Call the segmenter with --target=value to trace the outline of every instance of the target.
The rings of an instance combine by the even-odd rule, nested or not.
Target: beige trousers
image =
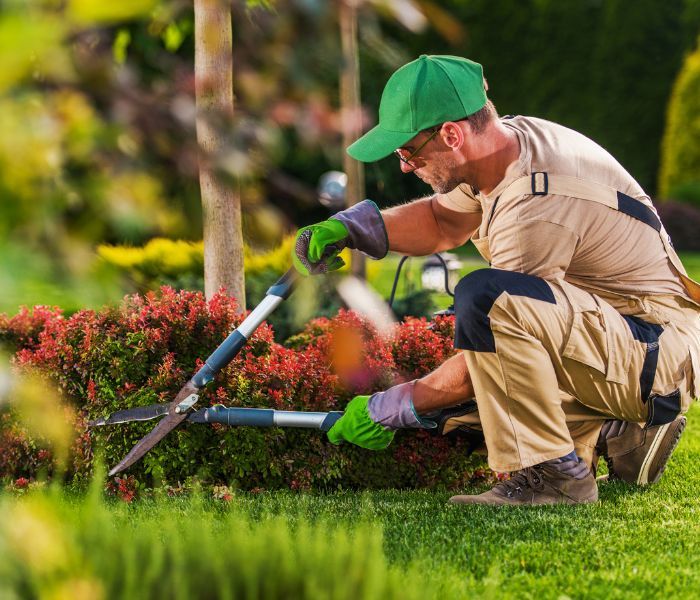
[[[700,318],[694,305],[675,298],[644,299],[645,312],[636,317],[624,317],[605,301],[563,281],[549,282],[526,275],[485,268],[464,278],[456,290],[456,346],[463,349],[474,388],[478,411],[465,419],[482,424],[491,469],[508,473],[568,454],[573,450],[590,463],[603,420],[612,418],[652,425],[670,421],[686,411],[696,393],[697,358],[700,353]]]
[[[604,420],[610,419],[610,416],[591,409],[582,404],[572,397],[562,394],[561,399],[566,421],[566,425],[573,443],[576,454],[588,464],[590,468],[595,468],[594,461],[597,457],[595,449]],[[463,415],[453,417],[446,422],[444,429],[444,435],[464,425],[472,429],[483,430],[479,410]],[[485,445],[476,449],[476,453],[488,454],[488,450]]]

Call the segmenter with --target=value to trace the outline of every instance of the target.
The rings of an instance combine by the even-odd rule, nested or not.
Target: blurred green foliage
[[[32,490],[22,498],[0,496],[0,507],[6,517],[0,524],[0,595],[4,598],[50,598],[78,600],[98,600],[116,598],[186,599],[190,598],[345,599],[422,599],[452,597],[464,591],[464,582],[453,572],[437,581],[424,580],[416,564],[398,566],[390,564],[384,551],[382,530],[374,522],[357,522],[352,527],[327,521],[304,523],[305,519],[272,515],[256,520],[235,498],[225,494],[226,500],[196,496],[182,499],[161,497],[135,510],[126,503],[105,503],[101,497],[101,477],[97,477],[88,496],[81,498],[56,490]]]
[[[440,7],[455,16],[465,32],[459,43],[450,46],[429,27],[421,35],[402,36],[404,49],[411,58],[423,53],[440,53],[465,55],[482,63],[489,86],[489,94],[501,114],[527,114],[552,120],[581,131],[609,150],[649,193],[654,194],[666,103],[676,74],[681,65],[684,52],[692,46],[700,26],[697,0],[672,0],[661,3],[655,0],[632,2],[628,0],[584,1],[562,0],[468,0],[445,0]],[[367,64],[378,60],[368,54],[363,57],[365,101],[376,107],[386,71],[368,73]]]
[[[667,125],[663,143],[663,157],[660,173],[660,193],[665,198],[688,201],[700,208],[700,47],[688,55],[675,83],[668,109]]]
[[[195,131],[193,5],[169,0],[130,0],[110,5],[96,0],[75,0],[60,4],[49,1],[6,3],[0,12],[0,232],[6,243],[52,266],[40,283],[71,290],[90,278],[96,244],[143,244],[155,236],[200,240],[202,227]],[[640,0],[509,0],[381,1],[360,5],[359,27],[364,127],[374,124],[382,87],[394,69],[422,53],[463,54],[483,63],[493,99],[501,113],[533,114],[578,129],[608,148],[648,191],[654,192],[666,101],[685,52],[693,47],[700,25],[700,0]],[[315,185],[323,171],[340,168],[342,157],[338,88],[341,59],[336,4],[315,0],[279,0],[275,2],[232,3],[235,117],[217,124],[229,139],[226,149],[213,158],[221,176],[239,189],[243,203],[245,240],[258,251],[275,247],[295,226],[328,217],[316,198]],[[393,158],[367,166],[367,195],[385,207],[429,192],[416,177],[403,177]],[[44,300],[23,296],[25,303]]]

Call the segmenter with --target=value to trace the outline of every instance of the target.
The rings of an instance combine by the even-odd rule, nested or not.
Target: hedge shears
[[[199,398],[199,391],[212,381],[216,375],[236,357],[253,333],[262,323],[291,293],[299,276],[293,267],[285,273],[267,292],[265,297],[234,331],[226,338],[206,360],[204,364],[181,389],[172,402],[118,411],[106,417],[90,421],[88,425],[94,427],[136,421],[143,421],[163,417],[149,434],[143,437],[121,461],[108,472],[110,477],[122,472],[140,459],[169,433],[184,421],[199,423],[219,423],[231,426],[244,426],[313,428],[328,431],[342,415],[341,411],[322,412],[284,411],[268,409],[215,406],[194,411],[194,406]]]

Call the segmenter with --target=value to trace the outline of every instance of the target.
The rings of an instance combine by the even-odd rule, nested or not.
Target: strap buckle
[[[547,172],[533,172],[531,175],[531,187],[533,195],[548,195],[548,176]]]

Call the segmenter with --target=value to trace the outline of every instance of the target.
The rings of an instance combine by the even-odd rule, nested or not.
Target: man
[[[301,272],[322,272],[340,266],[339,251],[347,245],[380,259],[390,250],[411,255],[425,255],[457,247],[471,239],[491,266],[464,277],[455,290],[456,348],[463,350],[427,376],[373,395],[355,397],[328,436],[334,442],[348,441],[374,450],[388,446],[397,428],[434,426],[430,413],[475,397],[479,412],[463,417],[463,424],[482,427],[491,468],[513,476],[481,495],[452,497],[454,503],[506,505],[594,502],[599,498],[594,473],[599,452],[607,458],[611,476],[643,485],[658,480],[683,430],[686,412],[700,385],[700,287],[687,276],[646,193],[609,153],[581,134],[538,118],[499,117],[487,96],[481,65],[460,57],[424,55],[393,73],[384,90],[379,110],[379,124],[347,149],[352,157],[369,163],[396,152],[403,173],[412,173],[433,187],[434,195],[380,212],[369,200],[299,232],[293,259]]]

